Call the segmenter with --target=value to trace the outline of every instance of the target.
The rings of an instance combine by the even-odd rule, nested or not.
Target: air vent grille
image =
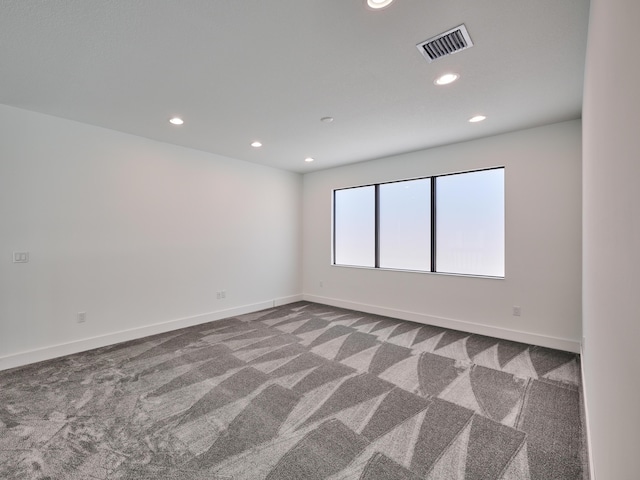
[[[448,31],[444,32],[417,45],[417,47],[426,60],[430,63],[445,56],[457,53],[473,46],[472,42],[465,25],[461,25]]]

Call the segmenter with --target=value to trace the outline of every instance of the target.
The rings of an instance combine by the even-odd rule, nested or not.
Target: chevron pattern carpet
[[[579,355],[306,302],[302,302],[86,352],[0,373],[0,479],[103,479],[364,480],[463,479],[546,480],[583,478]]]

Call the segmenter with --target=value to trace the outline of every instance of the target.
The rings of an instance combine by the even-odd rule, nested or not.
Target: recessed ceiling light
[[[449,73],[442,75],[433,82],[437,85],[446,85],[452,83],[458,79],[459,75],[455,73]]]
[[[178,117],[174,117],[170,119],[169,122],[174,125],[181,125],[185,122],[180,118]]]
[[[381,9],[386,7],[391,4],[394,0],[367,0],[367,4],[370,8],[375,9]]]
[[[474,123],[480,122],[486,119],[486,116],[482,115],[478,115],[473,117],[468,120],[469,122]]]
[[[325,123],[330,123],[334,121],[334,118],[329,116],[325,117],[322,117],[320,120]]]
[[[308,163],[313,162],[314,160],[314,158],[310,157],[306,157],[304,161]]]
[[[258,148],[262,146],[262,143],[258,141],[255,141],[251,143],[251,146],[255,148]]]

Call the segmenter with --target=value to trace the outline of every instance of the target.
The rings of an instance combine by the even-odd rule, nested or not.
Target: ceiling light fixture
[[[174,117],[170,119],[169,122],[174,125],[180,125],[184,124],[184,122],[181,118],[177,117]]]
[[[334,118],[329,116],[325,117],[322,117],[320,120],[324,123],[330,123],[334,121]]]
[[[369,8],[376,9],[381,9],[386,7],[391,4],[394,0],[367,0],[367,4]]]
[[[310,157],[306,157],[304,161],[308,163],[313,162],[314,160],[314,158]]]
[[[262,147],[262,143],[258,141],[255,141],[251,143],[251,146],[255,148],[257,148]]]
[[[459,79],[459,75],[455,73],[448,73],[442,75],[435,80],[434,83],[439,86],[446,85],[454,82]]]
[[[468,120],[469,122],[474,123],[480,122],[486,119],[487,117],[483,115],[476,115]]]

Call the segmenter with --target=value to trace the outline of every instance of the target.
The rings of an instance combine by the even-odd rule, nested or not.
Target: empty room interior
[[[635,109],[640,107],[640,62],[634,38],[640,3],[632,0],[496,1],[375,0],[169,1],[3,0],[0,9],[0,477],[10,479],[501,479],[505,480],[566,479],[631,480],[639,478],[640,284],[640,137]]]

